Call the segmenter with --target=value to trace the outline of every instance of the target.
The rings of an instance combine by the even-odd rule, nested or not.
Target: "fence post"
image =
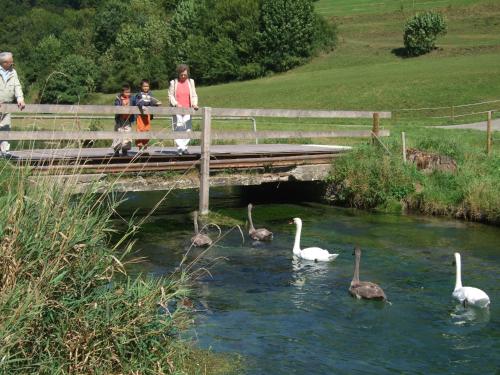
[[[201,145],[200,168],[200,177],[199,200],[199,211],[201,215],[206,215],[209,211],[209,186],[210,164],[211,127],[211,113],[212,109],[209,107],[202,107],[202,132]]]
[[[380,124],[380,120],[379,113],[375,112],[373,114],[372,139],[372,143],[373,145],[377,143],[377,138],[379,135]]]
[[[256,134],[257,131],[256,120],[253,116],[251,119],[253,124],[253,129]],[[259,142],[257,136],[255,139],[255,144],[258,144]]]
[[[488,111],[487,114],[487,127],[486,131],[487,135],[486,150],[488,157],[491,153],[492,143],[492,111]]]
[[[406,145],[405,132],[402,132],[401,135],[402,139],[402,143],[403,161],[405,165],[407,161],[406,156]]]

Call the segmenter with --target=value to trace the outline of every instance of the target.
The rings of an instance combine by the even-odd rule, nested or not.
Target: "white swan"
[[[452,294],[452,296],[465,306],[469,304],[470,305],[482,308],[488,307],[490,303],[489,296],[485,292],[480,289],[473,287],[463,287],[461,277],[461,258],[460,253],[455,253],[456,271],[456,281],[455,288]]]
[[[322,249],[318,247],[311,247],[300,250],[300,243],[302,224],[302,220],[299,218],[294,218],[293,221],[296,225],[296,231],[295,240],[293,248],[293,254],[298,257],[306,260],[317,261],[332,261],[336,259],[339,254],[332,254],[327,251],[329,250]]]

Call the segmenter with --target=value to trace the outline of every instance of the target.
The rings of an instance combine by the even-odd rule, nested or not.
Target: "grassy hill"
[[[468,5],[477,2],[477,0],[392,0],[383,2],[370,0],[319,0],[316,7],[317,13],[327,16],[346,16],[362,14],[377,14],[398,11],[415,11],[426,10],[432,8],[442,8],[450,6],[455,6]]]
[[[200,90],[202,101],[212,106],[246,107],[376,109],[384,109],[459,104],[491,99],[500,99],[500,7],[500,3],[482,2],[464,7],[454,7],[444,9],[449,25],[448,35],[438,41],[439,50],[425,56],[409,59],[400,58],[395,54],[402,45],[402,31],[404,23],[410,13],[397,11],[383,14],[335,17],[335,21],[339,24],[340,44],[337,50],[330,54],[316,58],[308,64],[284,74],[258,80],[204,88]]]

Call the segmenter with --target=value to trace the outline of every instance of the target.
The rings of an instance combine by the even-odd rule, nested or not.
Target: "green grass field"
[[[438,9],[453,6],[459,6],[471,4],[475,2],[474,0],[384,0],[386,1],[378,0],[319,0],[316,4],[316,11],[325,16],[346,16],[360,14],[377,14],[398,11],[417,11],[431,9]]]

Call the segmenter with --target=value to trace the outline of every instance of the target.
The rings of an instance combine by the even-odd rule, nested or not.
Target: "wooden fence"
[[[210,148],[212,140],[271,138],[277,139],[300,138],[371,137],[375,143],[381,136],[389,136],[389,131],[380,129],[380,118],[391,118],[391,112],[349,111],[295,110],[283,109],[239,109],[203,107],[198,110],[167,107],[147,107],[147,113],[156,115],[197,114],[201,112],[202,120],[201,132],[188,132],[156,131],[148,132],[148,139],[201,139],[200,176],[200,192],[199,211],[203,214],[208,213],[209,197]],[[211,121],[213,116],[238,118],[243,117],[294,118],[371,118],[373,122],[372,131],[264,131],[212,131]],[[111,139],[144,139],[144,133],[135,132],[123,133],[108,131],[10,131],[1,133],[2,140],[60,140]],[[110,114],[141,114],[138,107],[103,106],[97,105],[27,105],[23,112],[38,114],[97,114],[101,115]],[[0,112],[7,113],[14,113],[22,111],[14,104],[1,104]]]

